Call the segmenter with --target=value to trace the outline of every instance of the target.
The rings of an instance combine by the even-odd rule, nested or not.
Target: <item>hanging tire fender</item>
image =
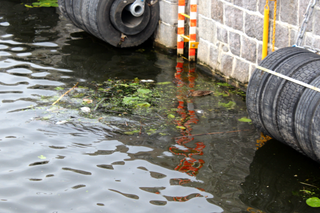
[[[125,9],[113,4],[119,4],[118,0],[100,0],[98,2],[96,10],[91,10],[91,21],[94,17],[99,33],[99,37],[108,43],[114,46],[121,47],[130,47],[137,46],[141,44],[149,38],[151,37],[157,27],[160,15],[159,7],[159,3],[157,2],[152,5],[146,4],[145,9],[145,13],[150,13],[148,22],[144,28],[143,27],[145,23],[139,25],[139,29],[143,28],[139,33],[132,35],[126,34],[118,30],[117,28],[121,29],[122,25],[116,26],[118,27],[113,26],[110,16],[111,7],[118,8],[118,11],[113,8],[113,14],[119,13],[120,8]],[[126,35],[125,40],[121,39],[122,34]],[[115,17],[113,22],[118,23]],[[148,17],[148,15],[145,16]]]
[[[147,5],[145,5],[143,14],[141,16],[137,17],[133,16],[130,11],[129,9],[131,4],[135,2],[135,0],[115,0],[111,7],[110,14],[110,18],[111,22],[116,29],[126,35],[134,35],[138,34],[144,30],[142,29],[145,29],[149,22],[150,18],[150,7]]]

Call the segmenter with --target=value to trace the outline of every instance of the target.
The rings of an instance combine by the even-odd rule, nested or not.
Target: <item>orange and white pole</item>
[[[184,49],[184,38],[181,36],[184,36],[185,31],[184,28],[185,17],[181,14],[184,14],[185,12],[185,0],[179,0],[178,5],[178,19],[177,42],[177,54],[179,55],[183,55]]]
[[[191,0],[190,3],[190,20],[189,37],[189,61],[195,61],[196,49],[196,43],[195,45],[196,39],[197,21],[197,0]]]

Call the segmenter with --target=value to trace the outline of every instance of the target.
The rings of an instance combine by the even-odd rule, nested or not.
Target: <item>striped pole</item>
[[[184,49],[184,38],[181,36],[184,36],[185,31],[184,28],[184,24],[185,18],[182,14],[186,13],[185,12],[185,0],[179,0],[178,5],[178,24],[177,46],[177,54],[179,55],[183,55]]]
[[[190,3],[190,20],[189,37],[189,61],[195,61],[196,49],[196,45],[193,43],[196,42],[197,18],[197,0],[191,0]]]

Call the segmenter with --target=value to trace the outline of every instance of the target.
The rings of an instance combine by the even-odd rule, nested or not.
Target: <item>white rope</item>
[[[303,82],[292,78],[276,72],[266,68],[260,66],[256,66],[258,67],[256,68],[266,72],[279,77],[287,80],[300,85],[310,89],[314,90],[318,92],[320,92],[320,88],[318,88],[309,84]]]

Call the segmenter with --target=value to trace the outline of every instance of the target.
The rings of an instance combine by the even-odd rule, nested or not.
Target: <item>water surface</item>
[[[28,212],[117,212],[217,212],[317,212],[305,205],[302,197],[292,195],[293,191],[303,189],[299,181],[317,175],[318,165],[278,142],[272,141],[257,151],[256,141],[260,136],[250,123],[241,122],[237,119],[247,116],[243,97],[234,93],[228,94],[228,87],[218,86],[216,80],[207,76],[202,69],[195,70],[187,64],[179,68],[176,57],[164,54],[152,47],[152,41],[140,47],[129,49],[116,49],[75,28],[56,12],[56,8],[26,8],[17,0],[0,0],[0,181],[0,212],[9,213]],[[37,119],[47,113],[51,103],[43,102],[42,97],[59,95],[56,87],[70,88],[77,82],[84,86],[88,85],[91,81],[104,81],[110,78],[131,79],[137,78],[142,79],[150,79],[156,82],[172,82],[178,88],[172,104],[177,118],[186,118],[177,124],[186,128],[182,130],[148,136],[147,134],[125,135],[119,133],[119,122],[137,121],[131,117],[121,118],[111,115],[118,123],[105,124],[88,120],[58,124],[53,120]],[[185,93],[204,83],[208,84],[208,89],[225,94],[200,97],[189,97]],[[221,103],[227,104],[234,102],[234,106],[224,107]],[[76,112],[74,116],[81,119],[80,113]]]

